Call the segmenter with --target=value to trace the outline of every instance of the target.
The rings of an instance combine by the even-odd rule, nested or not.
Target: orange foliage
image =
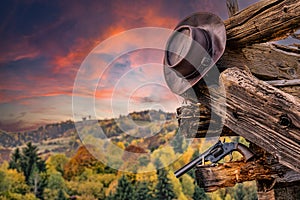
[[[79,175],[83,172],[85,168],[92,168],[97,165],[102,164],[89,152],[85,146],[81,146],[77,151],[77,152],[64,167],[64,178],[68,179],[69,180],[73,177]]]

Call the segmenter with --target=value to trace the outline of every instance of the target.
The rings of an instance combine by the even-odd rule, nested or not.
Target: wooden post
[[[200,82],[193,88],[199,98],[195,100],[187,94],[186,98],[199,103],[208,109],[208,114],[211,110],[212,103],[225,98],[227,110],[218,110],[218,105],[214,109],[220,117],[225,116],[225,128],[222,133],[237,134],[258,145],[269,154],[260,156],[258,160],[247,163],[241,162],[236,162],[207,167],[197,167],[196,172],[197,181],[207,191],[212,191],[221,187],[226,187],[248,180],[257,180],[259,200],[264,199],[299,199],[300,161],[300,98],[300,86],[298,82],[300,78],[300,52],[299,45],[293,48],[276,44],[264,43],[269,41],[282,39],[291,35],[296,38],[300,38],[298,34],[293,34],[300,26],[300,0],[263,0],[237,13],[238,8],[232,4],[235,0],[227,0],[230,18],[225,21],[227,36],[227,43],[225,53],[217,64],[221,72],[220,81],[224,86],[226,95],[221,95],[219,88],[212,88],[208,89],[204,82]],[[198,136],[203,137],[207,128],[207,121],[199,122]],[[272,163],[266,161],[266,157],[271,157]],[[275,83],[279,89],[275,88],[270,85]],[[263,81],[271,81],[270,84]],[[293,83],[292,86],[286,83]],[[249,71],[245,70],[248,66]]]
[[[263,0],[256,3],[241,11],[229,19],[225,20],[227,36],[227,47],[237,48],[237,46],[250,46],[251,44],[267,42],[268,41],[282,39],[288,37],[288,35],[294,33],[296,29],[300,28],[300,0]]]

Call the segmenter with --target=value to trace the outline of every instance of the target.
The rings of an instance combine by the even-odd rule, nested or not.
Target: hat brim
[[[165,59],[164,62],[164,73],[165,79],[167,84],[171,90],[173,92],[180,95],[197,83],[207,72],[210,68],[214,66],[216,62],[217,62],[224,52],[226,44],[226,31],[225,26],[222,20],[217,16],[211,13],[201,12],[192,15],[188,17],[183,20],[177,25],[175,29],[181,26],[186,25],[200,28],[206,30],[209,35],[210,35],[212,43],[212,53],[211,58],[212,62],[211,63],[204,72],[200,72],[199,75],[191,79],[187,79],[184,77],[180,76],[170,67],[166,66]]]

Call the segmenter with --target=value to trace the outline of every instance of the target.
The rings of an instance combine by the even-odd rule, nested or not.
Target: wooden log
[[[177,108],[177,116],[180,133],[184,135],[185,137],[190,138],[202,138],[206,137],[227,136],[237,136],[234,132],[229,129],[230,128],[220,126],[220,118],[211,119],[211,113],[210,109],[205,106],[201,104],[191,104],[189,105],[184,105],[181,107]],[[209,132],[208,133],[209,126],[210,128]]]
[[[245,163],[246,162],[240,161],[219,164],[215,166],[197,166],[195,172],[197,184],[201,187],[207,192],[212,192],[218,189],[226,187],[233,187],[237,183],[241,183],[247,181],[260,180],[266,182],[266,180],[269,181],[270,185],[264,189],[264,192],[271,188],[273,183],[277,183],[279,185],[285,183],[289,183],[297,181],[300,181],[300,174],[278,163],[274,164],[267,164],[266,162],[262,162],[262,160],[258,160]]]
[[[290,95],[256,78],[246,71],[236,68],[230,68],[221,73],[220,80],[224,85],[225,94],[217,87],[211,87],[209,91],[204,87],[201,81],[193,87],[193,91],[197,94],[197,101],[213,109],[216,114],[225,118],[224,125],[237,134],[256,144],[271,153],[278,158],[280,163],[300,173],[300,102],[299,98]],[[185,98],[195,101],[194,97],[189,97],[188,91]],[[226,110],[220,108],[224,107],[225,103]]]
[[[300,0],[265,0],[256,3],[252,5],[241,11],[229,19],[225,20],[226,29],[227,33],[227,47],[231,48],[236,49],[237,46],[248,46],[255,43],[259,43],[286,38],[289,34],[294,33],[296,29],[300,27]]]
[[[289,199],[294,200],[299,199],[300,187],[300,173],[298,173],[285,166],[281,165],[273,156],[251,142],[249,147],[256,155],[255,160],[246,163],[242,161],[238,161],[220,164],[213,166],[197,166],[195,172],[198,185],[203,188],[207,192],[212,192],[220,188],[233,186],[237,183],[256,180],[258,198],[259,200],[280,199],[285,199],[286,195],[290,192]]]
[[[284,47],[281,45],[271,44],[257,44],[240,49],[231,50],[227,48],[223,55],[217,64],[218,68],[222,71],[228,68],[233,67],[240,67],[246,65],[250,70],[253,75],[260,79],[265,80],[269,80],[288,79],[286,80],[300,79],[300,49],[296,50],[290,47]]]
[[[256,183],[257,189],[258,200],[276,199],[277,200],[282,199],[286,199],[288,193],[291,193],[288,195],[290,200],[298,200],[300,196],[300,173],[296,173],[296,172],[286,167],[281,165],[277,162],[276,158],[269,153],[264,150],[253,143],[250,143],[249,147],[253,153],[262,160],[262,163],[264,163],[264,167],[268,166],[268,168],[271,168],[277,171],[277,177],[271,180],[263,179],[256,179]]]
[[[276,157],[277,157],[280,163],[300,173],[300,99],[286,93],[264,82],[257,79],[247,72],[236,68],[231,68],[223,72],[220,77],[220,81],[224,84],[224,88],[226,92],[226,104],[227,108],[226,112],[225,125],[235,132],[239,135],[244,137],[248,140],[252,142],[271,153]]]

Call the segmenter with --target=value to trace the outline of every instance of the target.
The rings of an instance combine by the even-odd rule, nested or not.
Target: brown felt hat
[[[224,23],[218,16],[208,13],[199,12],[188,17],[179,23],[168,40],[164,58],[164,74],[166,82],[170,89],[175,93],[180,95],[197,83],[214,65],[222,55],[225,49],[226,41],[226,32]]]

